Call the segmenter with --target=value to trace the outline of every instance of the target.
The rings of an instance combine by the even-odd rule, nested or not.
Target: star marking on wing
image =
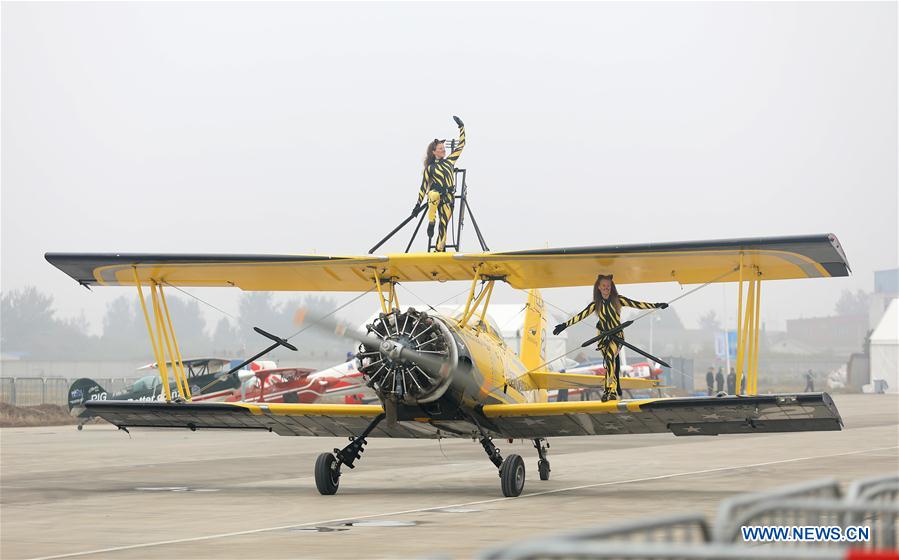
[[[527,426],[543,425],[545,421],[541,419],[535,420],[526,417],[521,421]]]
[[[687,426],[686,428],[686,432],[689,433],[697,433],[701,432],[699,427],[691,426]]]
[[[704,420],[718,420],[722,418],[724,418],[723,417],[715,413],[711,414],[707,414],[702,416]]]

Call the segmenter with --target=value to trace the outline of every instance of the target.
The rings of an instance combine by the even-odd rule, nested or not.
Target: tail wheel
[[[315,481],[318,491],[323,495],[334,495],[337,491],[339,484],[340,470],[336,464],[337,460],[333,453],[322,453],[317,458],[315,465]]]
[[[525,479],[525,465],[521,456],[516,454],[510,454],[503,462],[500,468],[501,485],[504,497],[516,497],[520,495],[524,487]]]
[[[550,476],[550,466],[549,461],[545,459],[538,460],[538,468],[540,480],[544,481],[549,480]]]

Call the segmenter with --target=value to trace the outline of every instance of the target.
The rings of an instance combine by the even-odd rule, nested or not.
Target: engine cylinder
[[[398,356],[396,352],[389,352],[386,344],[376,350],[360,345],[357,355],[358,367],[367,383],[382,399],[389,398],[409,404],[432,402],[442,396],[450,385],[452,373],[456,368],[458,361],[458,351],[451,331],[440,318],[410,308],[403,312],[395,310],[387,314],[381,314],[370,324],[366,326],[368,333],[382,340],[391,342],[428,358],[428,363],[417,363],[414,357]],[[437,368],[432,366],[439,361],[442,367]]]

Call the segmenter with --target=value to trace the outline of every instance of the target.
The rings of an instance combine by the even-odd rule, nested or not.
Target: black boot
[[[427,235],[429,239],[430,240],[433,236],[435,227],[435,223],[430,221],[427,227]]]

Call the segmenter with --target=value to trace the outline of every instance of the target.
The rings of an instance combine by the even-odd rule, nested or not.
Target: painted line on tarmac
[[[527,498],[590,488],[650,481],[686,476],[711,473],[789,463],[817,459],[853,455],[895,449],[899,449],[899,445],[846,452],[804,457],[750,464],[715,468],[638,478],[589,484],[524,494],[516,498],[495,498],[455,504],[365,515],[247,530],[196,537],[144,543],[32,558],[26,560],[52,560],[167,545],[202,541],[312,526],[326,525],[350,521],[419,513],[448,508],[454,508],[512,500],[519,500]]]

